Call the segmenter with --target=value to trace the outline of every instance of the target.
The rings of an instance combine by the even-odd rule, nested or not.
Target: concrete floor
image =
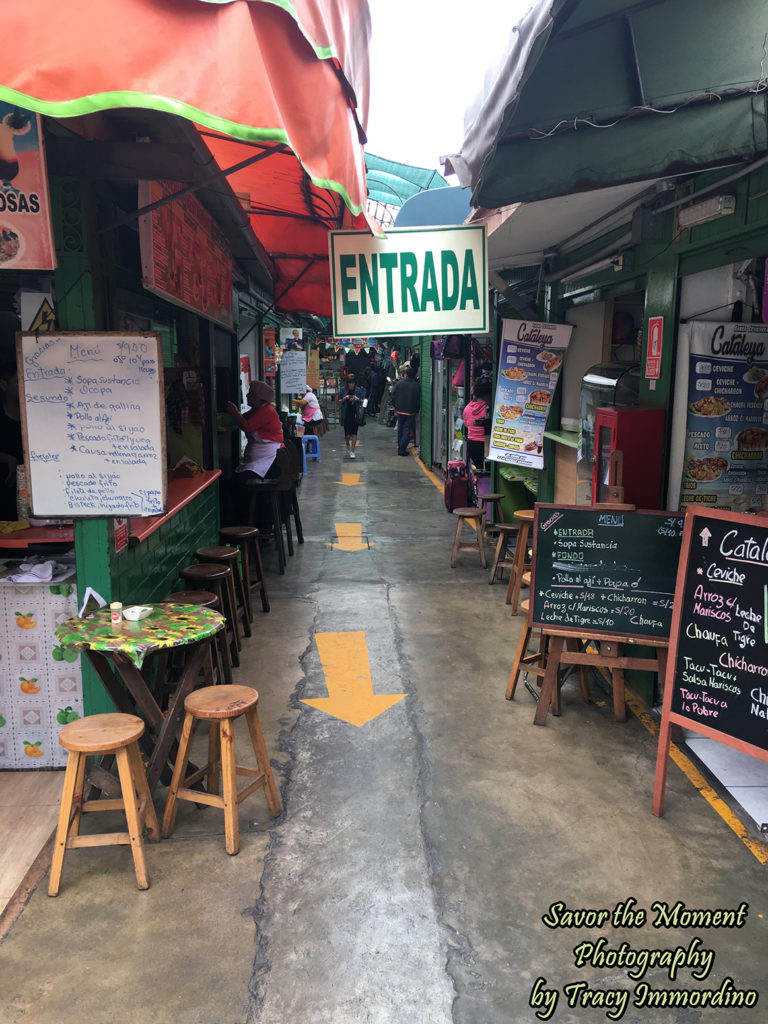
[[[153,888],[138,893],[127,849],[76,850],[67,856],[60,896],[49,900],[43,881],[0,949],[0,1024],[355,1024],[512,1024],[546,1018],[565,1023],[621,1019],[628,1024],[718,1024],[733,1019],[731,1008],[650,1008],[634,1005],[645,985],[699,994],[730,977],[737,988],[758,990],[761,1002],[738,1017],[747,1023],[765,1020],[768,905],[765,868],[672,765],[663,820],[650,814],[656,740],[634,719],[617,726],[603,692],[588,705],[566,684],[563,715],[542,728],[532,726],[533,701],[521,686],[513,704],[502,698],[521,619],[510,617],[502,586],[489,587],[476,555],[463,552],[456,570],[448,568],[455,522],[444,510],[441,495],[415,460],[396,457],[394,431],[372,424],[363,429],[356,462],[345,459],[337,427],[322,440],[323,463],[311,463],[300,492],[306,539],[282,577],[269,573],[272,612],[258,617],[237,677],[261,692],[260,715],[281,788],[285,814],[270,823],[260,792],[241,805],[241,853],[226,857],[219,811],[183,804],[173,838],[147,848]],[[409,695],[359,729],[300,701],[328,693],[315,635],[349,631],[365,633],[374,693]],[[626,941],[633,951],[683,949],[686,962],[672,982],[663,958],[633,979],[615,960],[575,966],[573,948],[601,936],[613,952]],[[750,907],[742,927],[652,927],[654,901],[698,909]],[[649,915],[635,927],[572,925],[555,913],[550,928],[542,920],[551,904],[610,910],[630,898]],[[334,549],[335,523],[360,523],[372,546],[353,553]],[[692,977],[699,948],[715,952],[708,976]],[[564,985],[587,982],[579,998],[592,1004],[568,1008]],[[341,472],[361,474],[358,487],[340,486]],[[546,979],[544,993],[530,998],[538,979]],[[352,675],[366,676],[362,658]]]

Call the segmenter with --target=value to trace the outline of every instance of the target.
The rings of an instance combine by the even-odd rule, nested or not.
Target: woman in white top
[[[300,407],[304,430],[305,435],[315,435],[318,423],[323,420],[323,414],[319,406],[318,398],[308,385],[302,398],[297,398],[292,401]]]

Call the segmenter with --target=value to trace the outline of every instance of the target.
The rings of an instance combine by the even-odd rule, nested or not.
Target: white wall
[[[602,351],[606,305],[603,301],[573,308],[567,312],[566,322],[575,325],[563,364],[562,409],[561,419],[564,429],[579,429],[580,421],[580,401],[581,381],[587,369],[593,365],[602,361]]]

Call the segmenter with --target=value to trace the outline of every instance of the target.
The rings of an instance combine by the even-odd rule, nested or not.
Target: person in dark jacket
[[[405,378],[398,381],[394,389],[392,400],[397,419],[397,436],[398,456],[408,456],[408,442],[418,414],[420,406],[421,385],[416,379],[416,370],[409,366]]]

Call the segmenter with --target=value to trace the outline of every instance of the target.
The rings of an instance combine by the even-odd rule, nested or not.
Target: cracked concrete
[[[673,765],[670,769],[665,818],[650,814],[656,740],[634,719],[617,726],[604,692],[585,705],[575,682],[564,687],[563,717],[533,728],[533,702],[522,686],[514,703],[502,695],[521,621],[504,604],[504,585],[490,586],[475,553],[462,553],[455,571],[448,566],[455,522],[443,509],[442,497],[414,460],[397,459],[393,432],[374,423],[364,428],[354,468],[347,464],[336,428],[323,439],[323,463],[311,463],[300,492],[306,539],[282,577],[268,573],[272,613],[257,618],[236,679],[259,688],[261,721],[280,785],[285,813],[271,823],[260,793],[240,805],[241,853],[226,857],[219,810],[183,804],[173,838],[147,848],[153,888],[138,893],[126,849],[73,850],[66,859],[61,896],[49,901],[43,882],[0,949],[0,1024],[357,1024],[515,1024],[537,1020],[529,998],[538,978],[559,995],[551,1019],[561,1024],[590,1024],[607,1019],[605,1007],[568,1007],[563,985],[584,980],[593,999],[618,991],[635,992],[638,983],[611,962],[576,968],[574,946],[602,935],[612,950],[627,942],[634,950],[687,948],[695,936],[716,954],[711,976],[696,982],[687,966],[673,983],[662,966],[650,969],[645,979],[655,988],[716,989],[727,975],[742,989],[764,987],[768,932],[765,870]],[[374,692],[409,695],[360,729],[300,702],[327,694],[315,634],[352,630],[366,633]],[[612,908],[630,897],[649,912],[654,899],[700,908],[750,906],[741,929],[547,928],[541,919],[559,899],[574,908]],[[624,1024],[722,1024],[735,1011],[715,1008],[644,1008],[627,1003]],[[372,547],[353,554],[328,547],[336,522],[359,522]],[[340,472],[355,468],[361,487],[339,487]],[[759,1007],[739,1011],[745,1024],[764,1019]],[[246,750],[246,733],[238,730],[239,751]]]

